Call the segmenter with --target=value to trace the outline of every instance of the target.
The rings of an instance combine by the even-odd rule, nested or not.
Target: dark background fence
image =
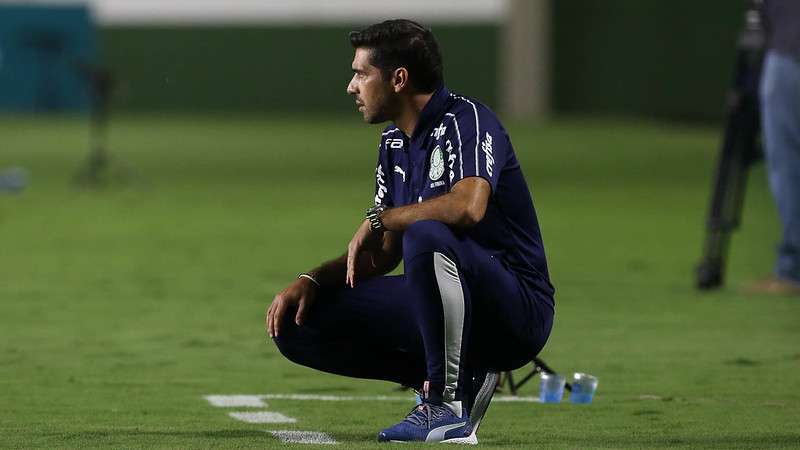
[[[679,1],[593,0],[559,0],[553,2],[553,95],[555,111],[573,113],[604,113],[704,120],[721,118],[723,111],[724,94],[732,76],[737,36],[743,25],[744,2],[731,0]]]
[[[722,116],[724,93],[731,77],[737,35],[742,25],[743,4],[733,0],[679,1],[666,2],[625,0],[560,0],[550,3],[550,110],[557,114],[646,116],[691,120],[714,120]],[[102,63],[112,69],[122,83],[115,101],[119,111],[173,111],[332,112],[352,110],[352,100],[343,93],[350,74],[351,50],[346,33],[363,25],[272,25],[257,26],[200,25],[162,26],[102,26],[97,33]],[[503,27],[496,23],[432,24],[444,50],[447,81],[451,89],[477,98],[500,110],[498,84],[503,70]],[[21,92],[7,83],[8,95]]]

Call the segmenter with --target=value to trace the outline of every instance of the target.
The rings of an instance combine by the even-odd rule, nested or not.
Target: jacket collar
[[[417,124],[411,138],[412,141],[423,140],[430,132],[429,130],[440,120],[446,109],[450,99],[450,91],[444,86],[440,86],[433,94],[422,110]]]

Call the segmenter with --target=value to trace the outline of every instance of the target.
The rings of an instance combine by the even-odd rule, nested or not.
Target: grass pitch
[[[282,444],[263,430],[289,429],[326,432],[346,448],[373,448],[376,431],[401,419],[412,402],[328,402],[269,400],[267,409],[297,418],[296,424],[247,424],[233,419],[204,400],[206,394],[267,394],[396,395],[394,385],[335,377],[296,366],[283,359],[263,333],[263,312],[274,294],[299,272],[343,251],[372,197],[377,128],[362,125],[356,118],[303,120],[249,117],[128,117],[114,121],[111,142],[116,170],[128,178],[96,191],[71,187],[70,179],[86,157],[86,123],[78,119],[0,119],[0,166],[19,165],[31,170],[30,188],[20,196],[0,195],[0,448],[271,448]],[[563,372],[584,371],[597,375],[601,382],[592,406],[494,403],[480,431],[481,446],[515,448],[795,448],[800,446],[800,299],[745,296],[739,286],[770,272],[779,228],[762,167],[751,176],[742,230],[734,235],[727,288],[707,295],[693,290],[693,267],[699,258],[710,179],[718,145],[718,129],[613,121],[561,121],[538,125],[512,124],[509,129],[535,197],[557,295],[557,316],[554,331],[541,357]],[[539,389],[531,382],[521,391],[534,396]]]

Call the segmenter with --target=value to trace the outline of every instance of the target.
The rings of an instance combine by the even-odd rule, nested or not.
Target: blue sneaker
[[[445,404],[439,405],[425,402],[414,407],[403,421],[380,432],[378,436],[378,442],[430,442],[477,444],[477,439],[473,433],[467,413],[461,407],[460,402],[453,402],[453,408]],[[459,408],[462,412],[460,417],[452,410]]]

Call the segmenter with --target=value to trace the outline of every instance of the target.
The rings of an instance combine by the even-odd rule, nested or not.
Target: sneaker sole
[[[476,433],[474,431],[471,435],[467,437],[457,438],[452,438],[440,442],[442,443],[452,444],[467,445],[477,445],[478,441]]]
[[[478,440],[476,435],[477,434],[473,433],[467,437],[446,439],[442,441],[428,443],[430,444],[443,443],[447,444],[468,445],[478,445]],[[425,442],[415,441],[409,441],[391,440],[387,442],[398,443],[425,444]]]
[[[477,431],[490,403],[495,391],[496,386],[500,376],[500,372],[488,372],[484,381],[480,389],[476,395],[470,418],[470,425],[472,428],[472,435],[476,435]]]

